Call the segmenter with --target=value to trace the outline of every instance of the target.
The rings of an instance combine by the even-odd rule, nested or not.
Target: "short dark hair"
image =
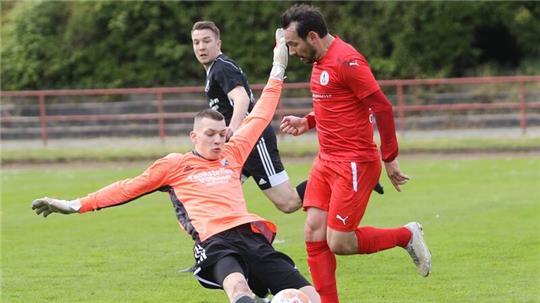
[[[204,118],[208,118],[217,121],[221,121],[225,119],[223,115],[219,112],[215,110],[211,109],[205,109],[201,111],[194,117],[194,121],[199,121],[203,119]]]
[[[198,30],[208,29],[212,31],[216,35],[219,40],[220,38],[220,31],[219,29],[213,21],[197,21],[193,26],[191,32]]]
[[[282,28],[286,29],[295,21],[297,25],[296,30],[299,37],[305,40],[309,32],[312,31],[316,32],[320,38],[325,37],[328,33],[328,29],[324,18],[319,9],[313,6],[305,4],[295,4],[282,14],[281,18],[282,20]]]

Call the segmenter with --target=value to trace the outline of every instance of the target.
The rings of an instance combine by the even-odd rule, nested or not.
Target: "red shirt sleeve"
[[[391,104],[381,90],[378,91],[368,96],[363,100],[371,109],[375,117],[381,140],[381,154],[383,162],[391,162],[398,156],[398,144],[396,136],[392,105]]]
[[[368,64],[364,57],[359,54],[345,58],[344,58],[339,67],[339,76],[344,85],[350,89],[359,101],[380,89],[379,85],[374,77]]]
[[[355,55],[344,59],[340,66],[340,77],[347,87],[352,90],[357,99],[366,104],[366,106],[370,107],[375,117],[381,138],[381,153],[383,161],[389,162],[395,159],[398,154],[398,147],[393,116],[392,105],[382,93],[378,84],[374,77],[368,64],[364,57],[360,55]]]

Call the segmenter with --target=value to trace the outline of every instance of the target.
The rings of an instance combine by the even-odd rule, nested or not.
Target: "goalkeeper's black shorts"
[[[205,241],[195,245],[194,252],[196,263],[193,274],[204,287],[221,289],[223,280],[229,273],[240,272],[246,277],[250,288],[258,297],[265,297],[269,292],[273,294],[287,288],[300,288],[311,284],[300,274],[296,268],[293,261],[286,255],[275,250],[262,235],[252,231],[249,224],[244,224],[213,236]]]

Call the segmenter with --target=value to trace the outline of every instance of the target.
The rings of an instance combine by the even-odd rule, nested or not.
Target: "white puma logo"
[[[344,218],[342,217],[338,214],[337,213],[336,218],[341,221],[342,221],[343,224],[346,225],[346,220],[350,217],[348,216]]]

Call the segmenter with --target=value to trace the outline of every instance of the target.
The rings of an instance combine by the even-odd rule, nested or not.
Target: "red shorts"
[[[304,208],[313,207],[328,211],[327,225],[336,231],[348,232],[356,229],[365,212],[371,193],[378,181],[381,173],[381,161],[365,162],[344,162],[330,161],[322,160],[319,156],[315,158],[312,169],[309,176],[304,202]]]

